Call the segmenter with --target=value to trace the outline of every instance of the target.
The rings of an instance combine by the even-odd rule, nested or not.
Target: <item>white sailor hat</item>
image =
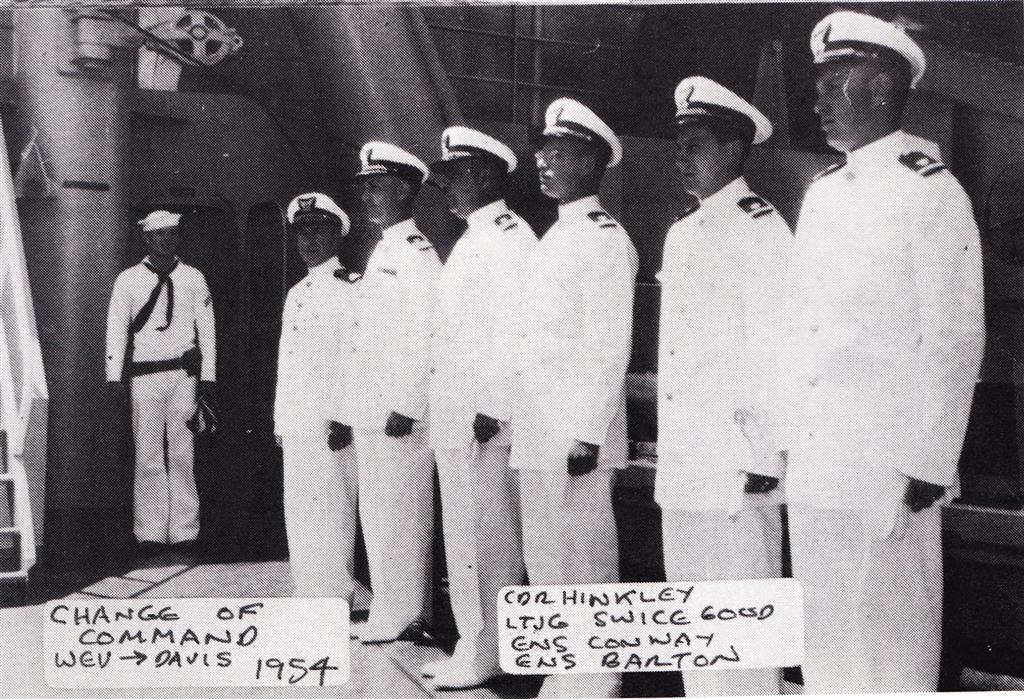
[[[442,159],[430,166],[431,170],[442,171],[446,168],[448,163],[456,162],[470,158],[490,158],[503,162],[509,174],[517,168],[517,160],[511,149],[496,139],[480,131],[463,126],[453,126],[446,129],[442,135]]]
[[[384,142],[373,141],[365,144],[360,151],[361,170],[355,174],[357,178],[375,175],[392,175],[422,183],[426,181],[429,173],[427,165],[414,155],[395,145]]]
[[[560,98],[553,101],[546,110],[543,136],[574,138],[597,144],[606,145],[610,150],[609,168],[621,163],[622,153],[621,142],[609,126],[590,109],[579,102],[570,98]]]
[[[142,232],[149,232],[157,230],[175,227],[179,225],[182,215],[179,213],[173,213],[166,210],[156,210],[151,212],[142,219],[137,222],[142,228]]]
[[[346,235],[350,229],[350,220],[347,214],[327,195],[319,192],[311,192],[295,196],[288,206],[286,216],[289,224],[296,226],[309,222],[329,221],[339,223],[341,227],[341,236]]]
[[[735,93],[714,81],[702,76],[692,76],[681,81],[675,91],[675,100],[677,108],[676,121],[679,125],[691,120],[724,119],[734,120],[749,131],[749,136],[754,144],[759,144],[771,137],[773,131],[771,123],[761,111]]]
[[[901,27],[870,15],[848,11],[838,11],[827,16],[816,25],[811,35],[810,43],[815,65],[839,59],[862,58],[879,58],[886,55],[900,57],[910,65],[911,87],[915,87],[925,72],[926,60],[922,49]]]

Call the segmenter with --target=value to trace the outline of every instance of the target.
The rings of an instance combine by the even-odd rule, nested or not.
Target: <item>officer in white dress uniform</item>
[[[511,395],[516,373],[507,353],[516,338],[523,268],[538,239],[529,224],[507,206],[503,198],[506,178],[518,165],[510,148],[482,132],[456,125],[442,134],[442,160],[431,166],[432,176],[444,190],[451,212],[466,221],[467,228],[453,248],[438,277],[433,320],[430,389],[430,442],[435,454],[440,481],[450,597],[460,638],[451,659],[426,665],[421,672],[434,678],[435,687],[470,688],[500,673],[497,640],[497,597],[502,586],[522,584],[524,573],[517,478],[509,467]]]
[[[274,431],[284,455],[284,508],[290,567],[297,597],[337,596],[350,599],[354,588],[353,567],[357,506],[357,472],[351,430],[331,422],[333,401],[340,374],[348,371],[358,274],[345,270],[337,257],[339,241],[350,229],[349,217],[328,195],[313,192],[294,197],[287,209],[288,229],[296,235],[298,251],[308,269],[307,275],[288,291],[283,311],[274,412]]]
[[[698,199],[668,231],[659,279],[662,285],[658,371],[658,462],[655,497],[662,509],[664,556],[668,581],[769,578],[781,576],[781,516],[777,485],[785,464],[772,433],[773,390],[777,372],[775,331],[784,288],[778,269],[785,266],[793,239],[787,224],[769,203],[752,191],[741,174],[752,144],[762,143],[772,135],[771,124],[761,112],[724,86],[697,75],[683,80],[676,89],[677,118],[676,163],[687,191]],[[776,668],[745,670],[698,670],[684,673],[686,696],[779,694],[782,673]]]
[[[180,261],[174,254],[180,241],[180,215],[159,209],[139,221],[149,254],[142,262],[125,270],[116,278],[108,311],[106,342],[106,378],[111,389],[122,401],[126,383],[129,379],[135,449],[134,534],[145,550],[161,544],[190,545],[199,534],[199,507],[194,472],[193,435],[185,425],[196,410],[197,374],[203,394],[212,399],[215,379],[215,324],[212,300],[205,278],[199,270]],[[166,466],[164,448],[165,429],[167,441]]]
[[[622,146],[612,130],[588,108],[572,99],[555,99],[546,111],[543,147],[536,154],[542,192],[559,202],[558,219],[533,250],[526,264],[521,329],[517,352],[520,389],[514,409],[511,466],[519,471],[525,560],[531,585],[618,582],[618,540],[611,498],[614,469],[625,466],[627,444],[624,382],[631,351],[633,297],[639,257],[625,230],[600,204],[597,194],[605,169],[621,162]],[[548,676],[540,696],[617,696],[622,678],[617,674]]]
[[[412,218],[414,200],[429,171],[417,157],[391,144],[370,141],[361,150],[362,169],[356,174],[362,185],[362,199],[369,221],[382,228],[382,237],[370,257],[357,294],[357,307],[353,326],[348,379],[336,402],[336,422],[353,429],[359,474],[359,508],[373,593],[368,622],[359,635],[363,643],[381,643],[422,637],[425,623],[419,618],[427,608],[432,544],[433,459],[427,441],[427,410],[430,316],[434,300],[435,282],[441,263],[435,250]]]
[[[941,162],[919,150],[899,128],[905,99],[926,68],[922,51],[902,30],[881,20],[852,12],[837,12],[820,21],[810,43],[819,68],[816,109],[830,145],[846,153],[846,163],[825,170],[810,187],[803,203],[796,234],[792,349],[783,373],[789,422],[787,483],[794,575],[804,584],[806,625],[805,690],[813,693],[936,691],[941,634],[942,562],[939,503],[956,484],[958,463],[984,341],[982,267],[978,233],[967,194]]]

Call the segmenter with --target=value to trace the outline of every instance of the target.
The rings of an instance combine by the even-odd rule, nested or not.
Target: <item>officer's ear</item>
[[[879,71],[869,80],[868,87],[871,97],[871,106],[873,110],[891,104],[895,93],[895,85],[892,76],[885,72]]]

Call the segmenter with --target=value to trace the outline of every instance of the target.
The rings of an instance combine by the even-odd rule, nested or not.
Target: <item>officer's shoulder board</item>
[[[504,232],[507,232],[516,229],[518,226],[518,222],[512,214],[508,212],[505,212],[500,214],[494,219],[493,224]]]
[[[829,175],[834,173],[843,168],[847,164],[844,162],[839,162],[833,164],[829,166],[825,169],[814,176],[813,181],[817,181]]]
[[[596,210],[588,212],[587,217],[592,221],[597,224],[599,228],[618,228],[619,226],[618,222],[609,214],[605,211],[601,210]]]
[[[917,151],[913,151],[905,153],[899,157],[899,162],[910,169],[922,176],[927,177],[946,169],[946,166],[940,161],[924,153]]]
[[[760,197],[756,195],[752,195],[741,198],[736,204],[750,216],[755,219],[771,214],[774,210],[770,204]]]
[[[686,218],[694,213],[699,210],[700,206],[700,201],[695,201],[688,204],[675,218],[676,222],[680,221]]]
[[[432,244],[422,235],[417,233],[407,236],[406,241],[412,245],[418,250],[423,251],[432,249]]]

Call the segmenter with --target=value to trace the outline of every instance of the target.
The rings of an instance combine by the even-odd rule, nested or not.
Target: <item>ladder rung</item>
[[[11,579],[15,579],[22,578],[27,579],[29,573],[22,571],[15,571],[13,572],[0,572],[0,580]]]
[[[0,534],[19,533],[21,532],[21,528],[17,526],[10,526],[8,527],[0,527]]]

